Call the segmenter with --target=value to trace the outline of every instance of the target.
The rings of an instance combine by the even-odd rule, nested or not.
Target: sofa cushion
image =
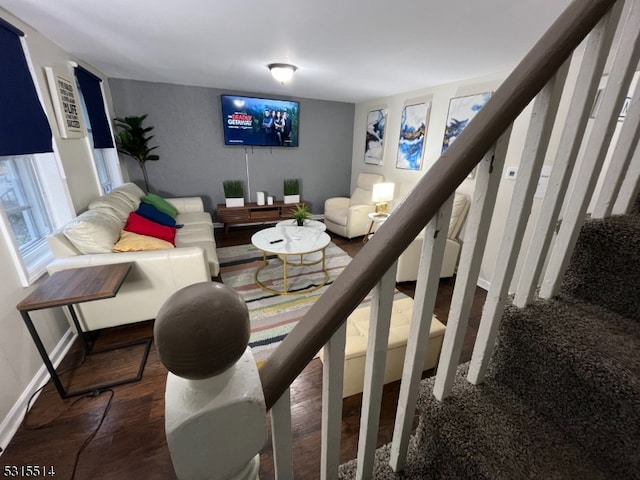
[[[176,220],[172,217],[161,211],[152,205],[142,202],[141,202],[136,212],[138,214],[154,222],[171,227],[176,227]]]
[[[134,183],[130,182],[121,185],[112,190],[112,192],[117,192],[123,195],[128,197],[131,201],[136,202],[136,205],[140,203],[140,198],[145,195],[144,191]]]
[[[122,197],[114,195],[107,195],[98,198],[89,204],[89,210],[99,210],[104,213],[108,213],[119,219],[121,223],[120,228],[125,223],[129,215],[134,209],[131,203]]]
[[[113,216],[105,214],[99,211],[88,210],[77,217],[66,225],[63,230],[64,234],[71,243],[83,254],[105,253],[112,251],[113,246],[117,241],[119,237],[122,224]]]
[[[155,194],[152,193],[148,193],[142,197],[141,196],[141,201],[148,204],[152,205],[161,211],[165,213],[175,219],[178,213],[177,209],[163,198]]]
[[[140,235],[135,233],[122,230],[119,241],[113,246],[113,252],[120,252],[143,251],[168,249],[175,248],[173,244],[164,240],[146,235]]]
[[[145,218],[132,211],[127,220],[124,230],[143,235],[159,238],[168,242],[175,244],[176,229],[159,224]]]

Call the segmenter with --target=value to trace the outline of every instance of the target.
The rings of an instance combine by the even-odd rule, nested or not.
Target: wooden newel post
[[[167,379],[165,402],[165,430],[173,465],[178,478],[186,480],[213,479],[257,479],[259,467],[259,452],[267,439],[266,408],[257,368],[248,344],[250,331],[248,310],[241,296],[232,289],[216,282],[192,284],[176,292],[168,298],[161,308],[155,322],[154,335],[160,359],[170,372]]]

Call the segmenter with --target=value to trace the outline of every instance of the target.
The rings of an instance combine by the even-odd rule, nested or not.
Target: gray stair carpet
[[[640,283],[639,245],[629,232],[637,218],[612,219],[583,229],[580,248],[591,248],[595,253],[574,255],[571,276],[597,268],[603,255],[597,256],[591,242],[612,248],[610,243],[637,245],[621,252],[635,268],[623,268],[630,281],[618,280],[608,295],[585,295],[586,287],[565,286],[562,294],[551,300],[536,299],[525,310],[507,304],[485,382],[477,387],[466,381],[467,364],[459,366],[451,396],[441,403],[432,396],[433,378],[422,380],[418,404],[420,423],[411,440],[406,469],[396,475],[388,465],[390,445],[377,450],[374,478],[388,479],[640,479],[640,328],[637,290]],[[356,463],[352,461],[340,466],[340,478],[355,478]],[[614,274],[603,273],[602,289],[608,288]],[[635,301],[627,302],[624,295],[636,295]],[[592,302],[606,299],[603,307]],[[613,261],[620,269],[626,262]]]

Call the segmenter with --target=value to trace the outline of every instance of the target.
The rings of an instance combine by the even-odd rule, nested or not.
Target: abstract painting
[[[431,102],[426,102],[417,104],[405,106],[402,113],[396,168],[412,170],[418,171],[422,169],[422,164],[428,119],[430,112]]]
[[[443,141],[442,152],[443,154],[447,149],[460,134],[472,119],[487,102],[491,95],[490,91],[485,93],[453,98],[450,101]]]
[[[365,148],[365,163],[380,165],[382,164],[384,150],[383,145],[385,129],[386,111],[381,109],[373,110],[368,113],[367,122]]]

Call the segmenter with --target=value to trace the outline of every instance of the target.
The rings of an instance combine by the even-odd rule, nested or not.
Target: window
[[[45,237],[53,231],[56,226],[69,221],[72,217],[72,210],[58,170],[57,162],[53,153],[0,157],[0,203],[1,209],[0,226],[8,244],[23,285],[28,286],[45,273],[47,265],[52,259]]]
[[[9,115],[0,115],[0,232],[4,237],[22,284],[27,287],[43,274],[52,257],[44,238],[56,227],[72,218],[73,210],[54,151],[51,130],[35,82],[22,32],[0,18],[0,63],[3,67],[3,73],[0,77],[0,104]]]
[[[92,147],[94,163],[96,168],[96,172],[101,188],[103,194],[109,193],[113,189],[115,185],[119,185],[122,181],[118,166],[117,155],[114,148],[98,148]],[[90,143],[90,149],[95,143],[92,127],[84,97],[80,84],[77,82],[78,89],[83,116],[88,133],[88,139]]]

